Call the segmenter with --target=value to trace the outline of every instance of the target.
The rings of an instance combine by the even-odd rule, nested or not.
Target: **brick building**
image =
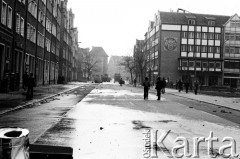
[[[37,85],[53,84],[58,82],[62,83],[64,81],[78,80],[77,71],[78,55],[79,51],[78,46],[78,33],[77,28],[74,28],[74,18],[75,16],[72,11],[67,9],[67,0],[62,1],[58,0],[1,0],[0,7],[1,20],[0,27],[0,91],[13,90],[11,91],[18,90],[22,84],[22,77],[24,72],[33,73],[35,77]]]
[[[238,52],[239,44],[238,36],[239,32],[239,17],[236,15],[232,17],[226,16],[203,14],[198,14],[183,12],[158,12],[154,17],[154,21],[150,21],[149,26],[144,38],[145,45],[143,50],[145,55],[148,56],[147,61],[148,64],[147,69],[147,74],[153,82],[156,78],[156,76],[164,77],[173,82],[180,79],[184,81],[188,79],[193,82],[197,79],[202,85],[211,86],[226,86],[232,83],[232,87],[239,87],[239,50]],[[234,50],[234,56],[231,52],[231,49]]]

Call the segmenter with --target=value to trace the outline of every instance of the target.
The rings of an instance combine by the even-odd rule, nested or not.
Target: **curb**
[[[204,101],[200,100],[198,100],[186,97],[172,93],[166,92],[164,93],[168,94],[180,97],[188,99],[195,101],[196,101],[208,104],[214,105],[220,107],[221,107],[232,110],[236,111],[240,111],[239,109],[236,109],[232,108],[222,105],[214,103]]]
[[[39,99],[31,103],[26,104],[17,106],[17,107],[12,108],[5,110],[1,112],[0,111],[0,116],[1,116],[5,115],[14,111],[20,110],[25,108],[33,106],[35,104],[48,99],[51,98],[55,97],[60,95],[71,91],[80,87],[82,86],[78,86],[58,93],[45,97],[41,99]]]

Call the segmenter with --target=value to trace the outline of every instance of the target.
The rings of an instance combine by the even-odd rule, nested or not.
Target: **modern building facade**
[[[180,79],[184,81],[189,80],[193,82],[197,79],[202,85],[211,86],[229,86],[231,82],[232,87],[239,87],[239,58],[238,54],[239,40],[238,41],[239,27],[238,22],[239,17],[237,15],[231,16],[226,16],[203,14],[198,14],[183,12],[159,12],[154,17],[154,21],[150,21],[147,33],[145,35],[145,41],[144,52],[148,57],[147,61],[148,65],[147,69],[147,73],[152,81],[158,76],[164,77],[169,81],[175,82]],[[234,50],[234,53],[228,53],[232,51]]]
[[[223,79],[224,85],[232,87],[239,87],[240,85],[240,17],[236,14],[235,13],[224,25],[224,47],[223,52],[224,62]]]
[[[77,80],[76,70],[77,62],[76,60],[79,52],[77,41],[78,32],[76,28],[74,28],[74,15],[71,10],[67,10],[67,0],[62,1],[58,0],[1,0],[0,7],[0,13],[1,17],[0,30],[1,37],[0,38],[0,90],[3,91],[10,90],[14,91],[20,88],[22,84],[22,77],[24,72],[31,73],[35,76],[37,86],[38,85],[52,84],[63,81],[58,79],[60,78],[66,80],[66,81]]]

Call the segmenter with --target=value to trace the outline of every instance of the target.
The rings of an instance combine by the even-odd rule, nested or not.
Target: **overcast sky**
[[[72,8],[75,15],[75,27],[78,27],[79,35],[80,47],[102,46],[103,48],[109,56],[114,55],[131,55],[136,39],[144,39],[144,35],[147,30],[148,26],[150,20],[154,20],[154,14],[158,11],[171,11],[169,10],[177,11],[177,8],[181,8],[189,11],[195,13],[211,14],[232,16],[236,13],[240,16],[240,0],[229,0],[225,1],[219,0],[68,0],[68,8]]]

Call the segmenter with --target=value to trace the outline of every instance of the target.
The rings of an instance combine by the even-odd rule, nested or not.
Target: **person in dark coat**
[[[186,80],[185,85],[186,93],[188,93],[189,88],[189,84],[190,85],[188,80]]]
[[[160,100],[161,98],[161,91],[163,87],[163,82],[159,76],[156,81],[156,88],[155,88],[157,91],[157,93],[158,99],[156,100]]]
[[[197,81],[195,81],[194,86],[195,95],[197,95],[199,86],[199,82]]]
[[[180,93],[183,89],[183,81],[182,83],[181,78],[178,82],[178,89]]]
[[[163,76],[162,83],[162,94],[166,93],[165,92],[165,88],[167,84],[166,80]]]
[[[135,77],[134,82],[134,87],[136,87],[136,85],[137,79]]]
[[[23,75],[23,85],[22,86],[24,90],[27,88],[28,79],[29,77],[27,72],[26,71]]]
[[[35,81],[33,77],[33,74],[31,73],[29,78],[28,79],[27,86],[28,86],[26,98],[28,99],[32,99],[33,97],[33,88],[35,84]]]
[[[119,82],[120,86],[122,86],[123,82],[122,77]]]
[[[144,88],[144,99],[148,99],[148,92],[150,88],[150,83],[147,76],[146,78],[145,76],[145,80],[143,84]]]

